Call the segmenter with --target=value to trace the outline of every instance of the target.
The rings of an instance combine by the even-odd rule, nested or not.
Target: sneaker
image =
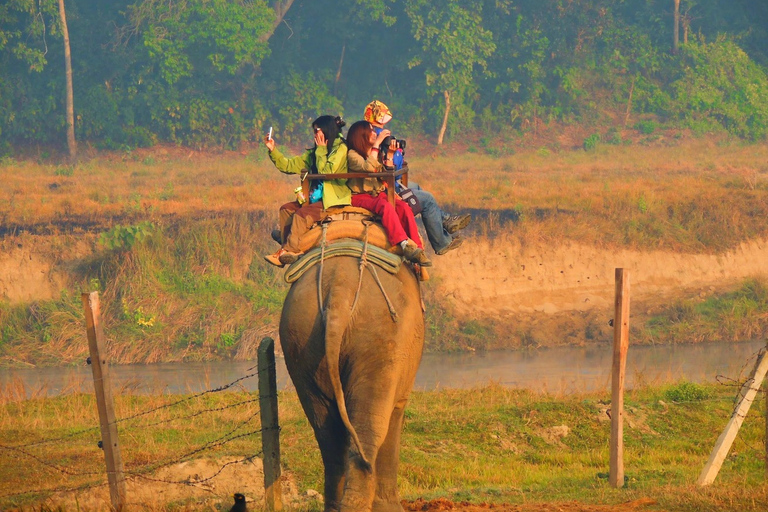
[[[462,229],[466,228],[471,220],[471,214],[465,214],[463,215],[452,215],[448,217],[443,220],[443,227],[450,235]]]
[[[296,253],[285,250],[283,250],[279,257],[279,261],[285,265],[289,265],[296,262],[304,253]]]
[[[404,256],[408,261],[419,264],[426,267],[432,265],[432,262],[431,262],[423,249],[419,248],[417,244],[412,240],[408,240],[407,244],[403,250]]]
[[[281,258],[282,254],[286,252],[285,250],[281,248],[276,253],[264,256],[264,259],[270,263],[278,267],[282,268],[284,265],[280,258]]]
[[[281,231],[278,229],[273,229],[271,232],[271,238],[277,243],[282,245],[281,235]]]
[[[436,254],[441,256],[445,254],[451,250],[458,248],[462,244],[464,240],[460,235],[454,235],[452,240],[447,247],[444,248],[439,251],[436,251]]]

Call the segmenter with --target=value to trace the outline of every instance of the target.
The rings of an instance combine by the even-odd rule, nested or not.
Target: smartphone
[[[272,136],[273,128],[274,127],[270,126],[267,136],[267,140],[271,141],[272,140]]]

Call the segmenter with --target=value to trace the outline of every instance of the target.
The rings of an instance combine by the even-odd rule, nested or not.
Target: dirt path
[[[520,505],[498,504],[471,504],[467,502],[454,502],[444,499],[438,499],[429,501],[419,500],[412,502],[403,502],[406,511],[421,512],[442,512],[446,511],[459,512],[485,512],[489,511],[500,512],[626,512],[643,510],[648,506],[657,504],[654,500],[646,498],[636,500],[616,505],[589,505],[576,502],[546,503],[533,503]]]

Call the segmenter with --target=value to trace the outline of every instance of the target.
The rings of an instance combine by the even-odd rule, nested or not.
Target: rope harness
[[[368,268],[382,293],[387,304],[392,321],[396,323],[398,320],[398,315],[379,277],[374,264],[368,260],[368,228],[372,223],[369,221],[364,221],[365,228],[363,245],[360,251],[359,270],[358,284],[350,313],[353,314],[359,300],[362,284],[364,269]],[[325,251],[327,243],[327,233],[328,221],[321,224],[322,230],[320,245],[320,257],[318,273],[318,302],[320,310],[324,320],[326,319],[326,312],[324,307],[322,287],[325,256]]]

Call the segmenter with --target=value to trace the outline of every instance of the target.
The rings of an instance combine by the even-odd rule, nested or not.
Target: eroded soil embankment
[[[476,238],[444,256],[435,258],[433,278],[427,285],[436,296],[450,304],[458,317],[465,319],[492,318],[515,322],[523,328],[535,324],[537,333],[549,330],[564,342],[577,342],[583,339],[584,324],[595,321],[609,334],[610,330],[604,320],[611,319],[615,289],[615,268],[620,267],[630,270],[632,315],[651,314],[674,299],[703,296],[733,288],[747,278],[768,276],[768,240],[759,240],[744,244],[723,254],[684,254],[665,251],[644,252],[598,248],[573,242],[526,244],[515,238],[484,239]],[[54,237],[29,235],[5,239],[0,254],[0,299],[16,303],[57,298],[70,280],[74,269],[95,251],[95,236],[85,234]],[[563,333],[565,323],[574,334]]]
[[[768,276],[768,241],[761,240],[745,243],[723,254],[684,254],[666,251],[638,251],[603,249],[568,241],[545,244],[523,245],[516,239],[483,240],[477,239],[442,257],[436,258],[433,283],[439,295],[450,298],[458,314],[468,317],[538,316],[569,312],[585,312],[597,309],[612,310],[615,291],[615,268],[629,269],[632,302],[651,309],[660,304],[676,298],[703,296],[730,288],[747,278]]]

